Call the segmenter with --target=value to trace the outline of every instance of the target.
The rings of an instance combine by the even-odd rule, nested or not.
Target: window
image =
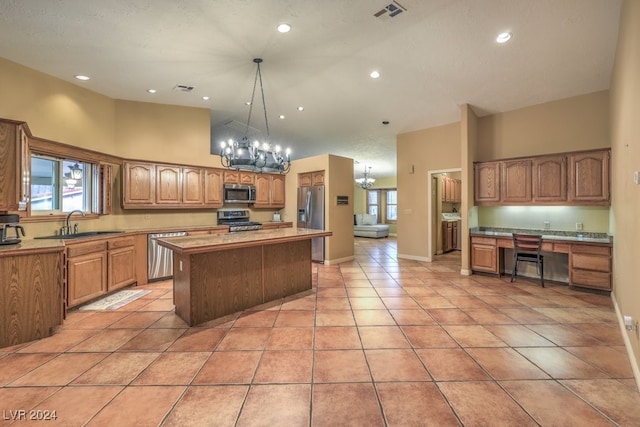
[[[397,221],[397,190],[386,190],[386,217],[387,221]]]
[[[31,155],[31,210],[34,215],[63,213],[78,210],[85,212],[91,212],[94,205],[92,198],[94,194],[93,187],[94,164],[67,159],[61,159],[38,155]]]
[[[397,220],[397,189],[377,189],[375,190],[367,190],[367,213],[371,214],[376,216],[378,223],[395,223]]]

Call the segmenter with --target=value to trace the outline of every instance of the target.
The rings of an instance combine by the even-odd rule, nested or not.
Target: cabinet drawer
[[[601,246],[581,245],[577,245],[573,244],[572,247],[572,253],[592,254],[596,254],[610,256],[611,254],[611,248],[607,246]]]
[[[105,241],[98,241],[94,242],[91,242],[69,246],[67,249],[67,255],[69,258],[97,252],[104,251],[106,250],[106,245],[107,245]]]
[[[578,286],[583,286],[591,288],[611,290],[610,274],[601,272],[581,270],[572,269],[571,274],[571,285]]]
[[[570,246],[569,244],[561,243],[556,243],[555,242],[553,251],[557,253],[569,253],[570,251]]]
[[[611,270],[611,261],[610,257],[597,255],[576,253],[575,252],[571,254],[571,265],[572,269],[581,269],[595,271],[599,271],[609,273]]]
[[[108,248],[109,250],[114,249],[125,247],[134,246],[134,244],[135,240],[133,236],[128,236],[126,237],[119,238],[115,239],[112,239],[108,241]]]
[[[474,236],[471,239],[472,244],[477,244],[486,245],[497,246],[497,243],[495,238],[491,238]]]

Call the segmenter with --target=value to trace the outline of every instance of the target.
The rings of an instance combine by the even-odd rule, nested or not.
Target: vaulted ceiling
[[[396,165],[395,143],[397,134],[459,121],[459,104],[469,103],[481,116],[609,88],[617,37],[621,0],[397,0],[227,0],[3,0],[0,4],[0,56],[116,99],[200,107],[211,110],[213,145],[220,138],[245,128],[256,69],[252,58],[264,58],[261,66],[271,140],[293,148],[292,159],[327,153],[349,157],[372,168],[372,176],[394,176]],[[262,104],[255,102],[250,126],[264,135],[266,130]],[[506,30],[514,35],[508,43],[496,44],[496,36]],[[280,33],[275,29],[280,22],[292,25],[290,33]],[[92,78],[82,83],[73,77],[79,73]],[[369,76],[375,69],[382,75],[375,80]],[[192,91],[181,90],[178,85],[193,87]],[[392,8],[400,10],[393,18]]]

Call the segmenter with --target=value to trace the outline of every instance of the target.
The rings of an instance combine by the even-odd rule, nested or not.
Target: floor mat
[[[115,310],[151,292],[151,290],[123,290],[114,294],[113,294],[89,304],[80,307],[79,310]]]

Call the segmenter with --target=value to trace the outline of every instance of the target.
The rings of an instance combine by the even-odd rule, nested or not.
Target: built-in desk
[[[568,285],[573,286],[608,291],[612,291],[612,236],[601,236],[591,237],[587,234],[581,236],[565,235],[546,235],[542,232],[543,237],[542,252],[568,254]],[[504,273],[504,250],[514,248],[511,233],[498,231],[471,229],[470,233],[471,245],[471,271],[488,273],[500,275]],[[536,234],[533,230],[530,234]]]

